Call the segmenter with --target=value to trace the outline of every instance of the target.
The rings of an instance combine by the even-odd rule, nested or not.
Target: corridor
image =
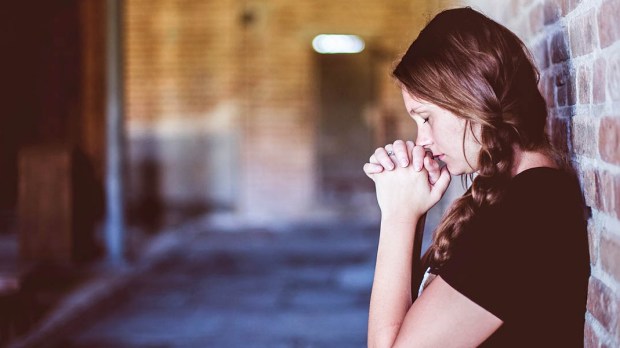
[[[139,277],[101,313],[93,313],[74,327],[72,333],[49,346],[59,347],[271,347],[364,347],[366,343],[367,314],[378,231],[377,226],[361,226],[352,223],[335,226],[300,227],[285,231],[256,230],[229,232],[193,231],[184,236],[182,243],[147,272]]]

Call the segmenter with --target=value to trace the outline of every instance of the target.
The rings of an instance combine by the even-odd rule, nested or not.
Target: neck
[[[531,151],[525,151],[521,149],[517,146],[514,146],[514,156],[513,165],[511,173],[513,177],[522,172],[526,170],[531,168],[542,167],[558,168],[558,166],[552,158],[547,154],[543,151],[539,150]]]

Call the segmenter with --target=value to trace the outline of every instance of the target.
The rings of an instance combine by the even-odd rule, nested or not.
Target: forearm
[[[368,337],[368,347],[390,347],[397,337],[400,327],[411,304],[411,286],[413,251],[416,227],[420,218],[416,216],[384,216],[381,221],[380,235],[375,272],[370,303]]]

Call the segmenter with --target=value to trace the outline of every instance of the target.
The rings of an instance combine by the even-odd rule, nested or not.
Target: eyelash
[[[423,120],[425,121],[422,123],[427,123],[429,119],[430,118],[424,118]]]

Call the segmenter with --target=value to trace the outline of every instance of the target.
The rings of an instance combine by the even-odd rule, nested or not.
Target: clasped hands
[[[377,198],[383,217],[393,217],[401,219],[418,218],[424,214],[441,199],[450,182],[450,174],[446,166],[440,167],[439,163],[421,146],[417,146],[411,141],[396,140],[393,144],[389,144],[384,147],[377,148],[363,168],[366,175],[375,182]]]

